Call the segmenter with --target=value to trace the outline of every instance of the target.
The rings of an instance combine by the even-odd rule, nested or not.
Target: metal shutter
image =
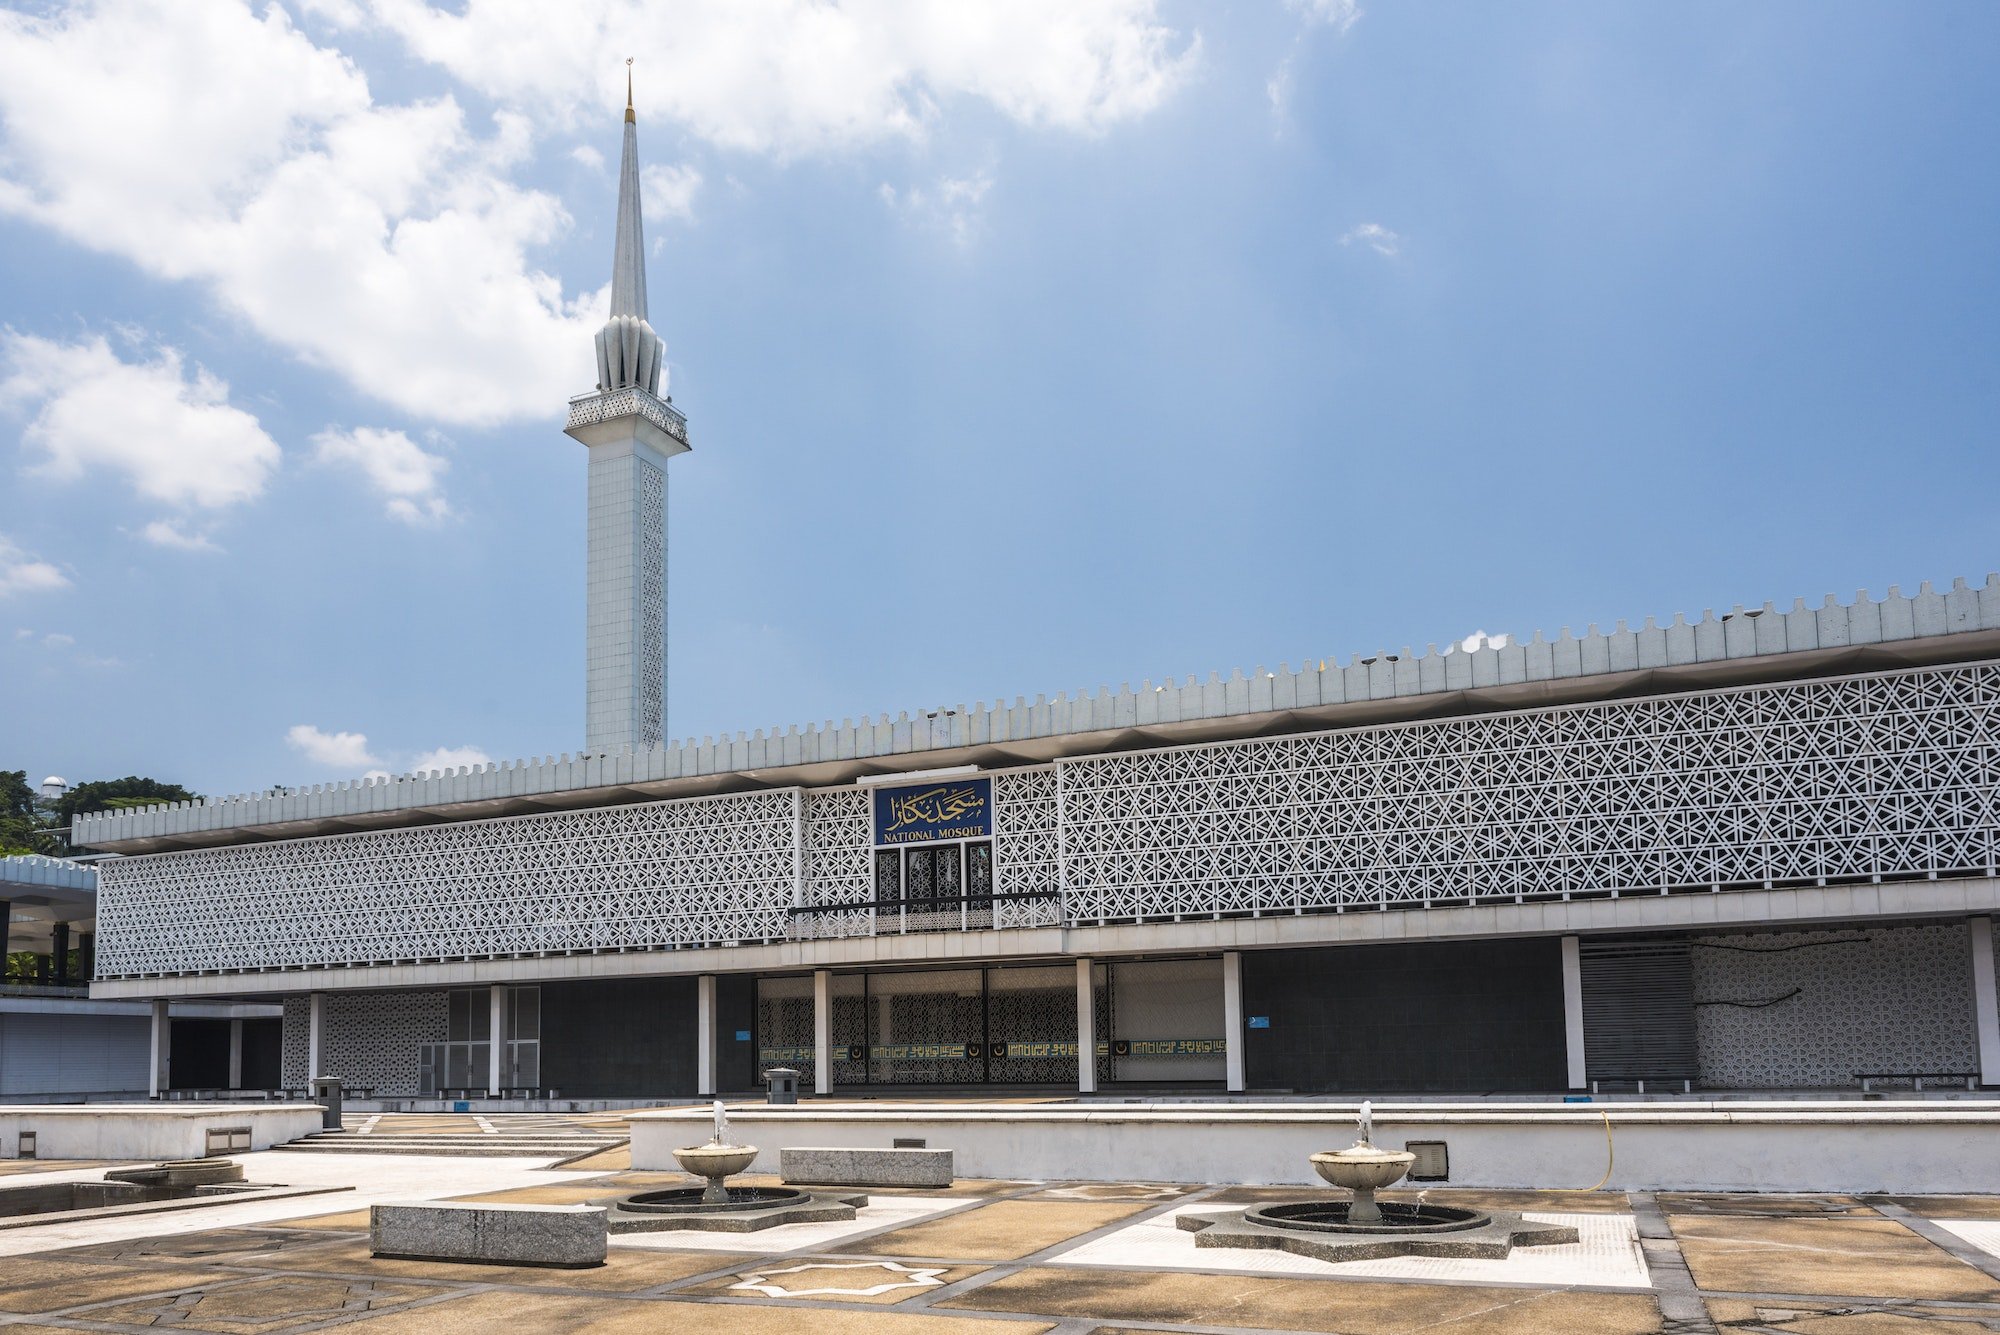
[[[1592,942],[1586,939],[1580,945],[1587,1078],[1592,1080],[1693,1079],[1698,1075],[1689,943],[1685,941]]]

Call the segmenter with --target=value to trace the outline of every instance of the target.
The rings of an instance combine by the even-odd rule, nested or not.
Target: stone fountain
[[[1531,1222],[1514,1213],[1481,1211],[1416,1202],[1377,1203],[1374,1193],[1401,1180],[1415,1159],[1411,1153],[1377,1147],[1372,1140],[1372,1103],[1361,1104],[1358,1141],[1343,1150],[1314,1153],[1309,1159],[1321,1179],[1350,1193],[1349,1198],[1276,1204],[1213,1215],[1177,1215],[1178,1227],[1196,1233],[1196,1246],[1279,1250],[1333,1262],[1411,1255],[1479,1259],[1505,1259],[1513,1248],[1574,1243],[1580,1239],[1576,1228]]]
[[[784,1224],[854,1219],[857,1208],[868,1204],[866,1195],[804,1192],[790,1187],[728,1186],[726,1179],[747,1169],[759,1153],[757,1147],[732,1143],[723,1101],[713,1102],[713,1133],[707,1143],[673,1150],[675,1160],[684,1171],[707,1182],[703,1188],[673,1188],[636,1194],[619,1200],[608,1212],[609,1231],[615,1233],[692,1229],[731,1232],[758,1231]]]

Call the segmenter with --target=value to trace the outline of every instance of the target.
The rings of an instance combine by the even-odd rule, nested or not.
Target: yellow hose
[[[1615,1151],[1611,1124],[1606,1110],[1600,1108],[1600,1115],[1603,1119],[1607,1150],[1607,1165],[1603,1175],[1596,1184],[1587,1188],[1563,1188],[1547,1189],[1554,1194],[1565,1194],[1593,1192],[1604,1188],[1612,1176],[1615,1165]]]

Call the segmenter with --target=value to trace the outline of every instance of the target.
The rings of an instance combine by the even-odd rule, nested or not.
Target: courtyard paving
[[[593,1203],[688,1178],[634,1170],[613,1151],[558,1169],[523,1159],[273,1152],[240,1156],[253,1181],[351,1186],[352,1191],[0,1233],[0,1332],[179,1330],[267,1335],[350,1328],[360,1335],[506,1330],[525,1332],[700,1330],[705,1335],[757,1335],[802,1329],[839,1335],[969,1335],[1157,1331],[1220,1335],[1242,1331],[1475,1335],[1600,1335],[1717,1331],[1796,1335],[1960,1335],[2000,1331],[2000,1198],[1429,1191],[1426,1200],[1510,1209],[1578,1226],[1579,1244],[1518,1252],[1507,1262],[1403,1260],[1335,1265],[1282,1254],[1197,1249],[1174,1215],[1314,1194],[1286,1189],[1131,1182],[960,1181],[947,1191],[870,1190],[871,1205],[853,1222],[786,1226],[751,1235],[659,1233],[617,1237],[605,1267],[581,1271],[377,1260],[367,1255],[367,1204],[413,1198]],[[8,1164],[5,1173],[95,1178],[105,1165]],[[481,1133],[476,1119],[429,1119],[439,1134]]]

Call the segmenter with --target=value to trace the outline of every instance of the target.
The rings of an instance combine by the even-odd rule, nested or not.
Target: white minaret
[[[609,319],[596,337],[598,380],[596,391],[570,401],[566,434],[588,446],[588,559],[586,752],[599,753],[656,746],[666,739],[666,469],[668,458],[689,449],[685,418],[660,396],[663,347],[648,318],[635,118],[628,81]]]

